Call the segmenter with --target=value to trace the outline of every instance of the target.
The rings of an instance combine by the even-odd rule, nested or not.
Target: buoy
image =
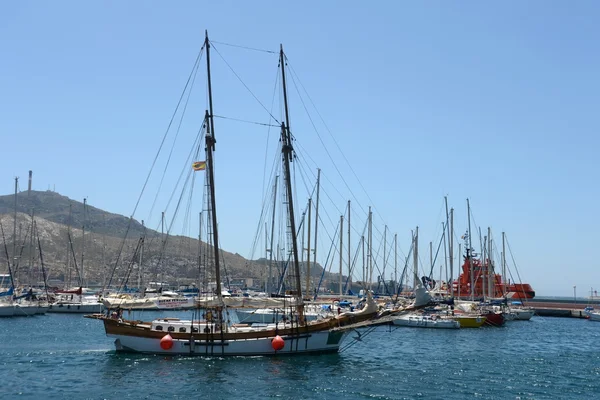
[[[172,348],[173,346],[173,340],[169,333],[160,340],[160,347],[164,350],[168,350]]]
[[[283,349],[285,345],[285,343],[283,339],[278,335],[276,337],[272,339],[272,346],[275,351],[278,351]]]

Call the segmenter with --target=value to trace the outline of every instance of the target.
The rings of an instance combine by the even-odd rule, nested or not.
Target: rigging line
[[[265,182],[267,177],[266,172],[267,163],[268,157],[268,153],[270,141],[270,134],[271,130],[269,125],[269,129],[267,129],[267,133],[265,150],[263,168],[263,173],[262,190],[263,196],[267,196],[265,188]],[[275,76],[275,82],[273,88],[271,103],[270,112],[273,112],[275,102],[276,94],[279,78],[279,68],[277,68]],[[273,172],[273,167],[272,170]]]
[[[360,202],[356,196],[353,192],[348,183],[334,161],[332,156],[317,129],[314,121],[311,116],[305,103],[301,95],[295,80],[294,78],[294,74],[290,74],[291,79],[298,94],[301,102],[305,111],[314,130],[318,138],[322,145],[323,149],[326,153],[333,165],[338,174],[348,190],[351,194],[355,201],[360,204]],[[367,198],[372,202],[370,198],[367,193]]]
[[[201,144],[204,133],[205,124],[203,124],[199,131],[197,135],[191,150],[186,158],[184,166],[182,171],[178,178],[178,179],[170,196],[164,211],[167,211],[174,197],[176,191],[180,184],[186,170],[190,169],[191,161],[194,154],[198,154]]]
[[[182,92],[176,108],[173,113],[162,140],[158,150],[153,161],[139,196],[133,211],[132,216],[133,217],[138,207],[151,175],[158,158],[162,149],[171,126],[175,118],[177,111],[179,107],[194,73],[194,71],[197,67],[201,58],[204,48],[204,44],[201,48],[194,65]]]
[[[230,117],[223,116],[217,115],[213,115],[214,118],[218,118],[230,120],[252,124],[271,127],[279,127],[279,125],[258,122],[247,120]]]
[[[279,54],[279,52],[251,47],[240,45],[233,44],[222,42],[211,40],[210,42],[232,47],[240,48],[259,52],[263,52],[273,54]]]
[[[273,115],[250,89],[244,82],[231,66],[225,59],[214,45],[213,44],[213,49],[221,58],[232,72],[238,79],[242,84],[254,98],[261,106],[271,117],[274,121],[275,121],[280,125],[281,123]],[[211,43],[213,43],[212,40]]]
[[[193,75],[192,81],[188,91],[186,100],[179,121],[176,132],[163,172],[152,206],[149,212],[147,220],[149,220],[157,201],[160,191],[162,187],[167,170],[169,166],[175,145],[180,132],[183,121],[189,102],[193,89],[197,75],[201,58],[201,56],[197,63]]]
[[[346,157],[328,126],[316,106],[308,92],[302,83],[298,75],[291,64],[288,59],[288,65],[293,74],[289,74],[291,75],[295,85],[295,81],[293,78],[294,74],[296,76],[300,85],[304,91],[310,103],[319,117],[340,153],[356,179],[359,185],[365,194],[372,205],[375,204],[362,184],[351,164]],[[378,210],[373,206],[378,215],[379,214]],[[342,176],[342,180],[346,183],[341,174],[339,175]],[[378,216],[383,220],[381,215]]]

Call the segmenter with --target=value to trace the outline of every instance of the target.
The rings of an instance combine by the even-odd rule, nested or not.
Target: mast
[[[71,286],[71,275],[72,273],[71,268],[72,246],[71,232],[72,210],[72,203],[69,201],[68,233],[67,254],[67,283],[65,289],[69,289]]]
[[[488,258],[488,295],[491,297],[496,297],[495,288],[495,282],[493,281],[494,273],[492,263],[492,244],[491,229],[492,228],[488,227],[488,252],[487,250]]]
[[[502,275],[503,291],[503,295],[506,296],[506,270],[505,249],[505,232],[502,232]]]
[[[17,201],[18,181],[19,177],[15,177],[15,181],[14,202],[14,211],[13,232],[13,270],[15,266],[17,258],[16,250],[17,234],[16,236],[17,218]]]
[[[384,225],[383,246],[383,266],[381,279],[383,283],[384,287],[384,290],[386,290],[385,279],[385,274],[387,259],[387,236],[386,238],[387,230],[387,225]],[[379,290],[379,283],[378,285],[378,292]]]
[[[351,203],[349,199],[348,201],[348,227],[347,231],[348,253],[348,290],[352,290],[352,281],[351,260],[351,240],[350,242],[351,236],[350,237],[351,230],[351,224],[350,226],[351,218],[351,206],[350,208]]]
[[[306,296],[310,298],[310,262],[311,240],[311,220],[312,202],[312,198],[308,198],[308,217],[307,240],[307,247],[306,276]]]
[[[365,268],[365,238],[363,234],[361,237],[362,257],[362,282],[363,286],[366,290],[367,287],[366,285]]]
[[[29,273],[30,277],[32,275],[34,259],[33,250],[33,246],[34,240],[33,242],[34,228],[34,210],[32,207],[31,214],[31,230],[30,235],[29,254],[30,258],[29,265]]]
[[[397,277],[397,234],[394,234],[394,293],[397,294],[397,282],[398,284]]]
[[[369,291],[372,292],[373,290],[373,230],[373,214],[371,211],[371,206],[369,206],[369,227],[367,239],[367,277],[369,280]]]
[[[454,233],[453,224],[453,214],[454,210],[452,207],[450,210],[450,226],[448,236],[449,234],[449,258],[450,264],[450,278],[451,296],[454,297],[454,293],[453,276],[453,231]]]
[[[343,265],[343,223],[344,219],[343,215],[341,216],[340,217],[340,239],[339,260],[339,293],[341,297],[343,294],[342,277],[343,269],[342,271]]]
[[[413,252],[413,257],[414,279],[414,286],[413,290],[415,290],[417,287],[420,281],[418,275],[418,227],[417,225],[415,232],[413,242],[414,247]]]
[[[198,296],[200,299],[200,292],[201,288],[205,289],[204,288],[202,277],[202,240],[201,242],[202,236],[202,211],[200,211],[199,214],[199,223],[198,246],[198,279],[197,284],[198,292]]]
[[[314,242],[313,261],[313,265],[317,266],[316,265],[317,261],[317,241],[319,214],[319,208],[320,200],[319,202],[320,190],[320,176],[321,170],[317,168],[317,190],[316,194],[315,217]]]
[[[469,199],[467,199],[468,219],[468,248],[466,252],[469,262],[470,274],[470,291],[471,301],[475,300],[474,299],[474,281],[473,270],[472,253],[471,255],[472,250],[471,229],[470,208]]]
[[[138,290],[140,290],[141,292],[142,278],[142,270],[143,260],[144,246],[146,235],[146,228],[143,220],[142,219],[143,235],[142,244],[140,250],[139,262],[138,269],[138,277],[137,284]]]
[[[83,200],[83,216],[82,237],[82,244],[81,265],[81,285],[85,287],[84,272],[84,261],[85,239],[85,233],[86,211],[86,204],[87,200],[85,197]]]
[[[292,192],[290,165],[293,155],[293,148],[289,126],[289,112],[287,98],[287,93],[285,75],[285,58],[282,44],[280,47],[280,63],[282,76],[283,98],[284,102],[285,120],[281,125],[282,130],[281,134],[283,159],[284,163],[284,169],[286,184],[289,223],[291,232],[293,260],[295,274],[296,294],[298,303],[297,308],[299,324],[304,324],[304,306],[302,300],[302,292],[300,276],[300,268],[298,260],[298,251]]]
[[[210,44],[207,31],[205,33],[205,39],[207,66],[209,108],[206,112],[205,120],[207,124],[207,128],[205,136],[206,144],[206,151],[208,171],[211,213],[213,237],[216,287],[217,297],[221,299],[222,295],[220,271],[218,229],[216,207],[214,179],[214,169],[213,152],[215,148],[216,139],[215,139],[213,111],[212,92],[210,65]],[[223,315],[219,312],[219,321],[220,323]]]

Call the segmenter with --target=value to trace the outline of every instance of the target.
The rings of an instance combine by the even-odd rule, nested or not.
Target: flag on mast
[[[198,171],[205,170],[206,168],[206,161],[197,161],[191,164],[194,171]]]

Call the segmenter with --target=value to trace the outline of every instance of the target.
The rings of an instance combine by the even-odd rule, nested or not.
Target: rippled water
[[[600,350],[597,345],[600,335],[600,323],[584,320],[534,317],[531,321],[512,321],[502,328],[443,330],[380,327],[343,352],[318,356],[215,358],[149,356],[114,353],[112,339],[106,338],[101,322],[74,315],[50,314],[36,317],[0,319],[0,363],[1,373],[0,398],[79,399],[231,398],[334,399],[592,399],[600,397]],[[344,343],[349,343],[357,335],[353,333]],[[157,314],[147,313],[146,318],[154,318]]]

